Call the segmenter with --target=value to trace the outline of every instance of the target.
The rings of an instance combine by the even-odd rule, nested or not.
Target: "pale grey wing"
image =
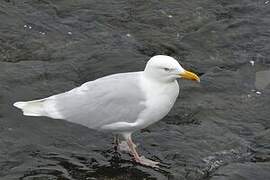
[[[117,122],[135,122],[139,115],[145,108],[144,102],[145,100],[145,96],[141,89],[139,85],[140,78],[141,72],[135,73],[125,73],[113,75],[102,78],[92,81],[86,83],[81,86],[64,93],[49,97],[47,100],[50,100],[54,104],[55,110],[59,114],[66,120],[86,126],[90,128],[98,128],[105,125]]]

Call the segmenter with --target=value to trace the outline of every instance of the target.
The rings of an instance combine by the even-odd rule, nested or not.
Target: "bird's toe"
[[[135,161],[143,165],[156,168],[159,167],[159,165],[158,167],[159,162],[154,161],[150,159],[145,158],[144,156],[140,156],[138,159],[134,159],[137,160]]]

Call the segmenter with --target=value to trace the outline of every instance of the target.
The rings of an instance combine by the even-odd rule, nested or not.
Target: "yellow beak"
[[[179,74],[182,78],[190,80],[194,80],[195,81],[200,82],[200,79],[196,74],[189,71],[186,71],[185,69],[184,73]]]

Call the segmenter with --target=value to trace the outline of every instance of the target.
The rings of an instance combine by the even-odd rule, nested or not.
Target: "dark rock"
[[[0,179],[180,179],[270,179],[269,162],[270,148],[269,144],[270,90],[269,79],[270,61],[269,1],[240,1],[214,0],[202,1],[153,1],[109,1],[79,0],[75,1],[29,0],[6,0],[1,2],[0,9],[0,135]],[[68,90],[90,80],[113,73],[142,70],[149,57],[158,54],[165,54],[176,57],[185,68],[201,74],[201,84],[180,80],[181,94],[171,113],[163,120],[134,135],[134,139],[139,145],[139,151],[147,157],[160,161],[168,166],[160,169],[152,169],[134,164],[128,154],[114,154],[111,134],[102,133],[63,121],[45,118],[25,117],[11,105],[16,101],[37,99]]]
[[[241,179],[248,180],[254,180],[252,179],[260,180],[264,180],[269,178],[269,172],[270,168],[269,163],[236,163],[224,167],[220,169],[216,172],[214,173],[212,178],[209,179],[214,180],[243,180]]]

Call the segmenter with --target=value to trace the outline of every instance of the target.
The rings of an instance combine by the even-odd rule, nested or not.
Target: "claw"
[[[143,165],[156,168],[159,167],[159,165],[158,167],[159,162],[156,162],[152,160],[148,159],[143,156],[139,156],[136,150],[136,146],[132,141],[131,137],[128,137],[126,143],[128,146],[130,152],[133,156],[135,161],[140,164]]]

